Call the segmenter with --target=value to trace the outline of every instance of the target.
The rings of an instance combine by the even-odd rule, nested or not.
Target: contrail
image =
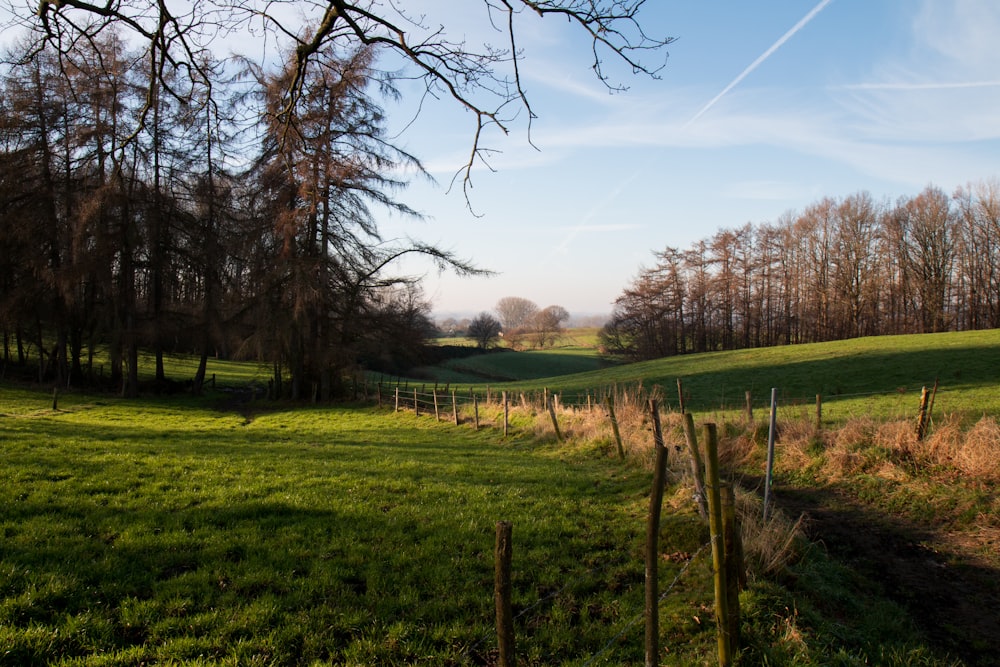
[[[809,22],[833,0],[821,0],[813,9],[745,69],[719,93],[700,109],[683,127],[686,128],[695,122],[731,90],[760,65]]]

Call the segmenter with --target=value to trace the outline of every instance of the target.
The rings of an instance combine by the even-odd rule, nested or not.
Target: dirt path
[[[783,488],[775,494],[776,502],[791,516],[807,515],[806,532],[813,541],[822,544],[833,556],[884,587],[886,596],[907,608],[931,644],[969,666],[1000,666],[1000,545],[987,536],[949,535],[935,529],[906,522],[867,507],[842,490],[834,488]]]

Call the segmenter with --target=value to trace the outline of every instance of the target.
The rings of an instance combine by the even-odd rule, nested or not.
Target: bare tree
[[[529,327],[539,310],[538,306],[531,300],[520,297],[507,296],[500,299],[494,308],[505,332],[512,333]]]
[[[467,329],[466,336],[470,339],[475,341],[478,347],[485,350],[497,340],[501,332],[501,325],[499,321],[487,312],[482,312],[471,320]]]
[[[536,313],[533,319],[533,326],[536,345],[540,348],[553,345],[563,332],[562,324],[569,319],[570,315],[563,306],[551,305]]]
[[[326,0],[206,0],[194,3],[173,3],[151,0],[97,3],[80,0],[40,0],[34,16],[25,15],[25,6],[11,4],[11,11],[59,51],[69,54],[75,42],[92,38],[113,23],[137,42],[148,43],[149,69],[164,77],[164,92],[183,98],[186,94],[179,80],[166,81],[166,72],[183,73],[190,84],[199,85],[214,78],[202,65],[202,57],[220,39],[235,32],[254,31],[292,56],[288,78],[284,81],[276,114],[279,121],[290,124],[306,91],[309,75],[323,51],[330,48],[347,54],[367,45],[386,57],[380,79],[399,77],[399,62],[410,65],[404,76],[423,80],[427,96],[448,97],[472,113],[472,144],[467,164],[459,173],[467,188],[474,164],[488,162],[490,150],[483,142],[483,132],[492,128],[506,134],[520,110],[529,120],[535,116],[522,82],[523,51],[518,40],[528,22],[549,16],[564,19],[582,31],[591,41],[593,71],[611,88],[620,89],[623,84],[609,79],[605,58],[624,63],[631,71],[655,77],[666,62],[665,48],[674,38],[647,36],[638,17],[645,0],[481,0],[482,24],[493,28],[502,46],[469,44],[447,9],[439,15],[423,14],[401,2]],[[299,20],[288,20],[292,3]]]

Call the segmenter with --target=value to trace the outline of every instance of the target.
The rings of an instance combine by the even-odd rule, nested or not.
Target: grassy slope
[[[537,390],[546,386],[569,395],[603,390],[615,385],[662,386],[667,407],[676,406],[676,379],[682,379],[689,409],[705,413],[742,407],[746,390],[752,392],[756,408],[768,405],[771,387],[779,389],[779,402],[784,406],[813,406],[817,393],[823,396],[825,418],[841,420],[853,416],[875,414],[892,417],[916,412],[921,386],[933,386],[936,378],[941,386],[935,403],[939,412],[967,413],[971,419],[983,414],[1000,415],[1000,394],[995,389],[1000,376],[1000,330],[985,331],[920,335],[874,337],[827,343],[720,352],[672,357],[646,362],[608,367],[567,376],[531,377],[495,386],[515,390]],[[546,354],[532,351],[513,353],[524,358],[520,365],[530,367],[532,355]],[[544,362],[536,366],[545,371]]]

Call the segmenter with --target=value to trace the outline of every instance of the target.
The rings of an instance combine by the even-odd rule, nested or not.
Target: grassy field
[[[266,402],[238,403],[231,394],[136,400],[64,392],[55,411],[50,391],[0,386],[0,665],[490,665],[495,661],[492,585],[495,521],[514,523],[514,586],[518,654],[522,665],[641,665],[644,518],[650,481],[648,423],[640,414],[629,434],[635,455],[620,463],[605,436],[594,438],[588,415],[573,413],[566,442],[556,442],[546,416],[530,409],[515,415],[513,436],[364,406],[305,407]],[[509,384],[530,391],[543,387],[591,389],[633,383],[671,387],[682,376],[701,420],[722,416],[718,395],[699,399],[714,386],[742,399],[742,387],[776,385],[808,395],[815,384],[837,388],[836,409],[890,415],[899,396],[911,401],[928,370],[943,383],[937,408],[947,412],[926,448],[869,420],[853,430],[784,430],[778,460],[779,492],[798,486],[854,494],[874,510],[915,522],[932,521],[953,534],[984,536],[1000,521],[1000,506],[991,483],[996,457],[965,473],[958,455],[970,443],[948,429],[977,414],[997,414],[1000,333],[891,338],[680,358]],[[744,593],[741,665],[960,665],[923,640],[913,612],[881,596],[881,583],[805,541],[780,513],[767,525],[746,524],[752,576]],[[716,664],[707,529],[693,510],[683,460],[675,457],[661,535],[661,665]],[[743,431],[734,417],[722,430],[738,478],[759,473],[763,453],[759,427]],[[221,385],[266,381],[267,368],[211,362]],[[555,355],[595,357],[570,346]],[[782,553],[767,565],[767,543]],[[747,516],[760,514],[749,493]]]
[[[188,401],[124,401],[65,395],[58,413],[47,408],[48,395],[4,388],[0,397],[0,508],[0,665],[275,664],[486,664],[494,648],[492,591],[494,523],[513,521],[515,538],[515,606],[519,613],[519,649],[527,664],[576,664],[600,654],[598,665],[641,661],[641,623],[626,630],[642,608],[641,517],[649,479],[644,471],[517,440],[498,443],[495,432],[446,427],[407,415],[388,415],[366,408],[277,410],[248,418]],[[707,558],[690,567],[689,586],[666,605],[667,612],[684,619],[705,606]],[[705,540],[704,529],[691,513],[677,513],[668,523],[672,551],[694,553]],[[709,624],[686,621],[671,630],[686,648],[678,654],[694,661],[712,645]],[[663,566],[670,578],[687,563],[681,559]]]
[[[682,379],[688,409],[722,419],[743,408],[746,392],[751,391],[755,409],[764,410],[769,404],[771,387],[778,389],[779,404],[787,416],[814,410],[816,395],[822,395],[824,418],[831,425],[862,416],[897,418],[916,414],[922,386],[940,385],[935,401],[937,414],[957,414],[974,421],[984,414],[1000,416],[1000,393],[996,389],[1000,374],[1000,330],[866,338],[815,344],[678,356],[640,363],[608,366],[569,375],[561,373],[548,352],[510,352],[519,359],[515,368],[535,368],[534,377],[520,376],[514,381],[489,383],[497,388],[512,391],[538,391],[545,387],[565,394],[567,402],[578,402],[588,393],[600,394],[614,387],[660,387],[665,407],[677,409],[676,379]],[[571,347],[562,354],[576,357],[576,364],[593,363],[593,349],[577,352]],[[461,386],[484,387],[482,379]],[[561,360],[564,369],[575,362]]]

